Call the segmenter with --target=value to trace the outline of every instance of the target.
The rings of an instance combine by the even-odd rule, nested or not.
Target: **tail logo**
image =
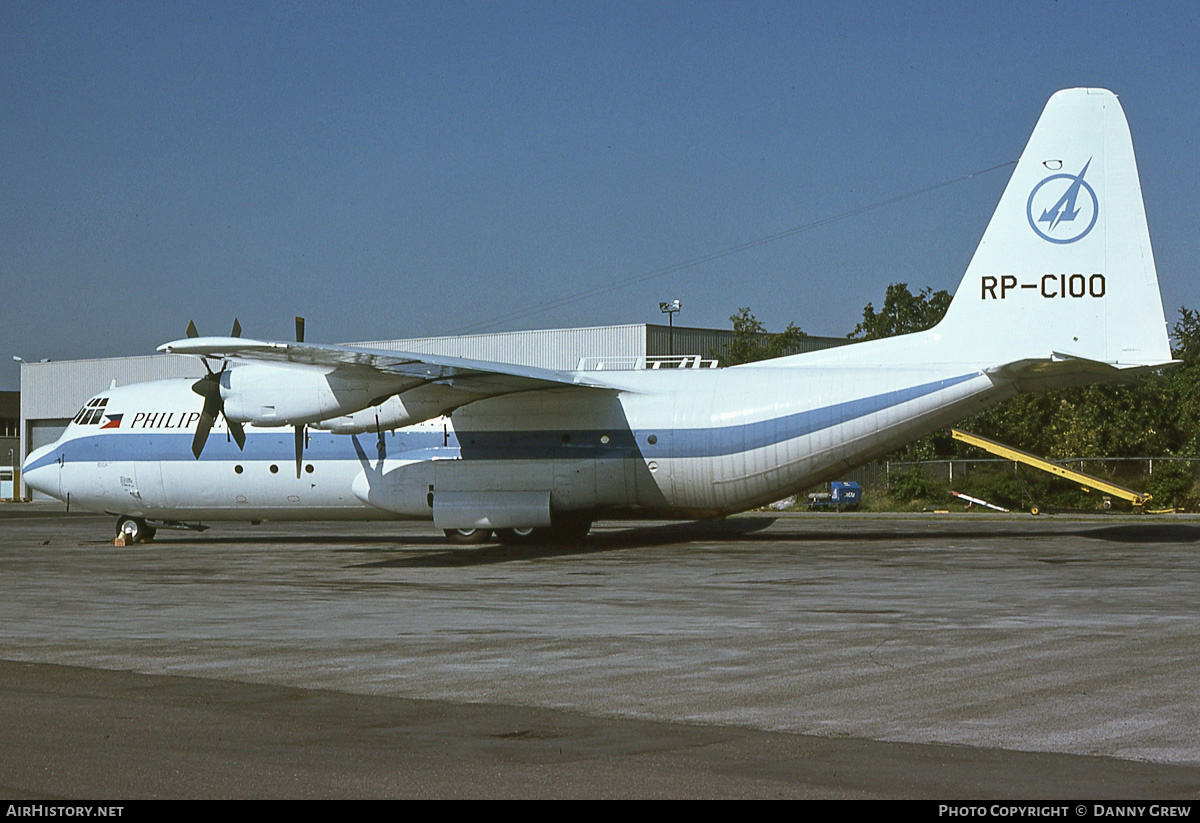
[[[1090,157],[1078,175],[1064,173],[1048,176],[1034,187],[1028,199],[1027,210],[1028,221],[1034,232],[1047,241],[1056,244],[1067,244],[1077,242],[1087,235],[1096,224],[1099,210],[1096,193],[1084,177],[1092,161]],[[1087,197],[1080,198],[1081,191],[1086,192]]]

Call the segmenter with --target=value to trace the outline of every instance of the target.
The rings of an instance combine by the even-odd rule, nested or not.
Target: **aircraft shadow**
[[[1200,525],[1194,525],[1171,523],[1148,523],[1144,524],[1121,524],[1080,531],[1075,534],[1094,539],[1130,543],[1180,543],[1200,541]]]
[[[350,568],[442,568],[482,566],[511,562],[599,554],[632,548],[684,544],[711,540],[735,541],[770,527],[776,518],[743,518],[720,521],[699,521],[640,527],[594,533],[579,543],[556,543],[533,545],[490,545],[478,547],[456,547],[417,556],[405,556],[351,565]]]
[[[164,534],[165,530],[159,532],[153,541],[142,546],[147,547],[162,545],[263,546],[285,544],[300,546],[347,546],[334,551],[351,551],[351,547],[376,546],[383,544],[396,547],[426,544],[432,547],[445,546],[445,538],[440,535],[431,534],[427,536],[395,535],[380,534],[376,535],[282,535],[276,534],[247,536],[243,535],[231,535],[211,536],[207,534],[189,534],[168,532]],[[104,544],[110,541],[93,541]]]
[[[446,568],[484,566],[520,561],[600,554],[638,548],[718,541],[732,543],[790,542],[795,543],[850,542],[854,543],[893,542],[900,540],[975,540],[997,538],[1053,538],[1074,537],[1133,543],[1174,543],[1200,541],[1200,526],[1177,524],[1150,525],[1128,524],[1063,531],[1040,528],[1024,530],[974,528],[927,530],[862,530],[763,532],[779,520],[773,516],[664,524],[593,533],[584,542],[573,544],[507,545],[444,548],[433,552],[354,564],[348,568]],[[418,541],[404,540],[409,545]]]

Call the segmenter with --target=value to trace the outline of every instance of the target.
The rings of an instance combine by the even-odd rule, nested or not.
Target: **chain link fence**
[[[974,471],[985,469],[992,470],[1002,465],[1017,466],[1016,461],[999,458],[965,460],[961,459],[917,461],[879,461],[859,469],[872,487],[885,487],[890,473],[916,469],[928,475],[931,479],[952,484],[963,481]],[[1123,484],[1153,478],[1156,465],[1160,470],[1168,464],[1185,464],[1195,468],[1200,462],[1200,458],[1156,457],[1132,457],[1128,458],[1077,458],[1048,461],[1058,465]],[[858,480],[866,488],[869,483]],[[1031,472],[1038,470],[1027,467]]]
[[[913,461],[881,460],[838,475],[837,480],[859,482],[869,498],[886,491],[893,475],[901,475],[916,471],[922,473],[931,481],[968,494],[973,493],[972,475],[979,477],[977,482],[986,486],[988,476],[995,478],[997,472],[1014,473],[1031,481],[1044,480],[1051,477],[1035,469],[1004,458],[980,458]],[[1200,471],[1200,458],[1161,457],[1102,458],[1078,458],[1050,461],[1138,491],[1148,491],[1157,474],[1177,472],[1184,466],[1194,479]],[[809,493],[829,492],[829,483],[823,483],[804,490],[795,498],[799,505],[805,506]],[[1070,481],[1058,480],[1072,488]]]

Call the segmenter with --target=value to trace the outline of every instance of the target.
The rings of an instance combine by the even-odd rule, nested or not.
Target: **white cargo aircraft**
[[[23,468],[27,484],[78,507],[113,514],[128,539],[152,536],[155,528],[219,520],[425,518],[457,540],[579,539],[595,518],[714,518],[759,506],[834,476],[1022,391],[1119,380],[1169,364],[1171,356],[1130,133],[1122,108],[1111,91],[1083,88],[1060,91],[1049,100],[943,321],[927,331],[717,370],[564,371],[343,346],[230,338],[192,337],[162,345],[160,352],[201,356],[222,366],[199,380],[166,380],[109,389],[89,401],[58,441],[30,453]],[[214,425],[226,435],[208,439]]]

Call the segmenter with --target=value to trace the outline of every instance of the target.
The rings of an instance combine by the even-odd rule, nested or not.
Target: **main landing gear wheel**
[[[123,516],[118,518],[116,528],[117,536],[124,535],[127,544],[149,541],[153,539],[156,533],[156,528],[149,526],[142,518]]]
[[[476,545],[486,543],[490,539],[492,532],[488,529],[475,528],[473,529],[445,529],[444,532],[448,540],[453,543],[463,545]]]

